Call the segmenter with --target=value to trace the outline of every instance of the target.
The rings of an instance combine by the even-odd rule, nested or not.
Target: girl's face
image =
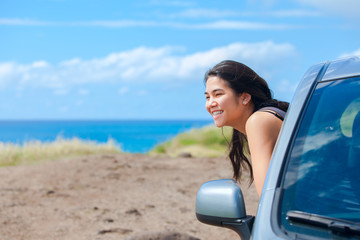
[[[242,113],[244,109],[243,98],[242,94],[236,94],[228,85],[224,80],[216,76],[210,76],[207,80],[206,85],[206,89],[205,93],[206,99],[206,107],[207,111],[211,114],[217,127],[230,126],[235,128],[235,126],[239,125],[239,122],[242,122]]]

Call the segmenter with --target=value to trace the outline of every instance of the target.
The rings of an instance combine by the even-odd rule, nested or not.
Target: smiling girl
[[[271,92],[266,81],[259,76],[251,69],[245,65],[234,61],[226,60],[216,65],[205,74],[205,79],[206,89],[205,93],[206,99],[206,109],[212,116],[217,127],[229,126],[233,128],[233,135],[229,147],[229,156],[233,169],[233,176],[235,180],[239,181],[244,167],[249,169],[250,174],[250,182],[254,182],[258,195],[260,196],[274,147],[278,137],[282,124],[283,120],[289,104],[286,102],[281,102],[272,98]],[[251,155],[251,161],[248,159]]]

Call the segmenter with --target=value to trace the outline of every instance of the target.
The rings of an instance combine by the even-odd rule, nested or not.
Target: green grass
[[[227,141],[230,141],[232,132],[232,128],[225,128],[221,129],[214,126],[207,126],[200,129],[194,129],[184,133],[178,135],[172,139],[168,141],[157,146],[148,153],[152,155],[165,154],[171,156],[177,156],[181,153],[189,153],[195,157],[212,157],[225,156],[227,151],[228,143]]]
[[[56,141],[50,142],[31,141],[23,144],[23,145],[8,143],[4,143],[0,142],[0,166],[11,166],[23,164],[35,164],[47,160],[52,160],[62,158],[79,156],[88,155],[112,153],[121,153],[120,149],[111,138],[107,143],[101,144],[91,141],[84,141],[77,138],[67,139],[58,138]]]

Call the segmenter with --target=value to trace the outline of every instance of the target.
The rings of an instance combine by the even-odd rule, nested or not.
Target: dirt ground
[[[47,162],[37,165],[0,168],[0,239],[16,239],[37,240],[42,239],[61,240],[109,240],[113,239],[138,240],[173,240],[177,239],[188,240],[193,239],[212,240],[239,239],[236,233],[230,230],[211,226],[198,222],[195,215],[195,204],[196,194],[202,183],[211,180],[231,177],[230,163],[224,158],[182,158],[152,157],[144,155],[126,154],[71,158]],[[242,187],[247,207],[247,214],[255,215],[258,203],[258,198],[253,186],[248,189],[246,181]]]

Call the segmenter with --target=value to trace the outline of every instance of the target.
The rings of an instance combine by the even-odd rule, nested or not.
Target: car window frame
[[[289,166],[291,158],[290,158],[298,135],[304,120],[314,96],[314,94],[319,85],[324,83],[345,80],[351,81],[351,79],[358,78],[357,82],[360,81],[360,76],[347,76],[347,77],[336,79],[328,79],[325,81],[314,81],[313,85],[306,98],[307,99],[303,106],[302,110],[301,110],[297,120],[289,142],[286,151],[278,179],[278,183],[275,192],[271,213],[271,224],[274,231],[278,235],[287,238],[299,237],[301,238],[303,237],[307,239],[319,239],[319,236],[314,236],[306,234],[299,232],[293,232],[289,231],[282,226],[281,221],[281,212],[283,197],[285,176]],[[322,75],[321,72],[317,78],[317,79],[321,79]],[[323,74],[327,70],[323,68]]]

